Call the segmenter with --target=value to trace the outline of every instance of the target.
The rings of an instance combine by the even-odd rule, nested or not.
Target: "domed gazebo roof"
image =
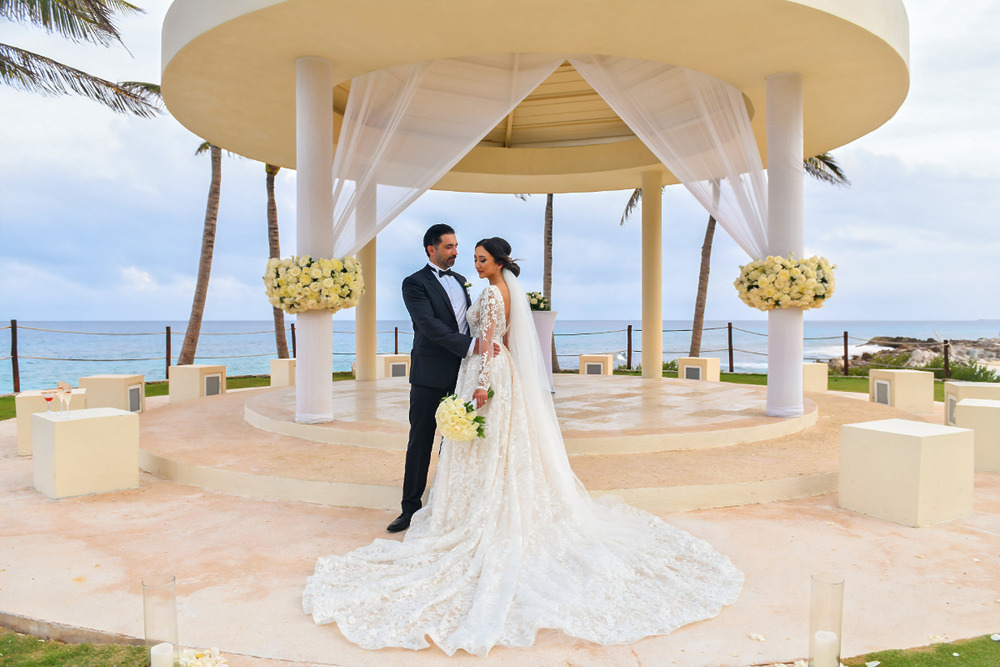
[[[908,24],[902,0],[573,0],[478,0],[474,2],[423,0],[175,0],[164,22],[162,52],[162,84],[166,104],[176,118],[199,136],[244,156],[288,167],[295,167],[295,62],[301,56],[320,56],[334,66],[335,126],[344,108],[351,79],[357,75],[402,64],[449,57],[516,52],[613,55],[673,64],[703,72],[732,84],[744,94],[761,154],[766,162],[764,81],[772,74],[795,72],[802,75],[805,155],[813,155],[841,146],[877,128],[895,113],[908,91]],[[563,64],[434,187],[438,189],[479,192],[572,192],[636,187],[641,172],[660,168],[666,184],[676,180],[568,63]]]

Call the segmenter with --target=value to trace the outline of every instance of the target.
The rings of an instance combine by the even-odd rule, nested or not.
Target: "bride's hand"
[[[473,395],[473,399],[475,403],[477,409],[481,408],[485,403],[488,399],[488,391],[477,387]]]

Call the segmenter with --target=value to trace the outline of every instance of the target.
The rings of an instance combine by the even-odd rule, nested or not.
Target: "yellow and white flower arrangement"
[[[550,311],[550,306],[549,301],[539,292],[528,292],[527,295],[531,310],[544,311]]]
[[[833,271],[836,267],[823,257],[814,257],[798,260],[790,252],[789,257],[769,256],[765,259],[758,259],[740,267],[740,276],[733,283],[739,294],[740,299],[749,306],[765,311],[777,308],[797,308],[802,309],[819,308],[834,293],[835,287]]]
[[[179,667],[227,667],[228,663],[225,657],[221,656],[218,649],[214,648],[209,650],[199,649],[183,649],[179,652],[178,659],[178,663]]]
[[[447,438],[458,441],[470,441],[476,438],[485,438],[485,418],[477,413],[471,402],[463,402],[454,394],[443,397],[435,413],[438,430]],[[492,399],[493,391],[489,388],[487,397]]]
[[[364,282],[360,263],[354,257],[334,258],[314,258],[307,255],[285,259],[272,258],[268,260],[267,268],[263,277],[267,298],[273,306],[292,314],[310,310],[326,309],[335,312],[341,309],[355,307],[364,291]]]

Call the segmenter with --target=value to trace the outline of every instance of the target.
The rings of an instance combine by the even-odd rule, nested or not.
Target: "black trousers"
[[[454,388],[434,388],[411,384],[410,393],[409,422],[410,426],[406,457],[401,508],[404,514],[412,514],[421,508],[422,503],[421,498],[426,488],[429,464],[433,448],[434,434],[436,426],[435,413],[438,405],[444,396],[453,393]]]

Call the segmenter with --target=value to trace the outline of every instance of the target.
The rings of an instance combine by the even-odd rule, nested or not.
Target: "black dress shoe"
[[[387,531],[391,533],[401,532],[407,529],[410,525],[412,514],[403,513],[387,526]]]

